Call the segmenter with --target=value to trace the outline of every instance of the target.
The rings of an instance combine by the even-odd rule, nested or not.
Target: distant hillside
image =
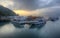
[[[12,16],[16,15],[13,11],[7,8],[0,5],[0,16]],[[0,27],[4,25],[9,23],[10,21],[5,22],[1,22],[1,19],[0,21]]]
[[[5,16],[12,16],[16,15],[13,11],[7,8],[0,5],[0,15]]]

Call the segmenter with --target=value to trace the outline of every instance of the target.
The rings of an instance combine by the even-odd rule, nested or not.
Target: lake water
[[[9,23],[2,23],[2,22],[0,23],[1,26],[0,26],[0,37],[6,38],[5,37],[20,37],[20,35],[23,37],[23,36],[26,36],[24,34],[27,34],[28,35],[29,34],[31,36],[30,34],[33,34],[34,33],[36,35],[37,32],[36,29],[32,29],[32,31],[27,29],[29,29],[29,26],[26,23],[25,26],[24,26],[25,28],[17,28],[14,26],[14,24],[11,23],[10,21]],[[32,32],[34,32],[32,33]],[[17,25],[18,25],[18,24]],[[29,33],[30,33],[30,34]],[[22,35],[23,34],[23,35]]]
[[[4,23],[4,24],[0,23],[1,26],[0,26],[0,37],[4,37],[5,38],[5,37],[20,37],[21,35],[22,37],[26,35],[28,36],[29,35],[30,36],[30,34],[33,36],[33,35],[37,36],[39,32],[39,36],[43,38],[48,38],[51,37],[51,38],[60,37],[60,20],[57,21],[55,22],[51,22],[51,21],[47,22],[47,24],[44,27],[41,28],[38,33],[38,30],[35,28],[34,29],[29,29],[27,23],[25,28],[17,28],[11,22],[10,23]],[[3,26],[2,26],[3,25]],[[28,29],[27,29],[28,28]],[[30,33],[30,34],[29,33]]]

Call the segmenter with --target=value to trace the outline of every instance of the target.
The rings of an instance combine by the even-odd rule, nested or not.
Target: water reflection
[[[32,29],[28,30],[28,28],[27,30],[28,26],[25,26],[25,28],[16,28],[13,23],[9,22],[9,23],[0,22],[2,23],[0,25],[3,27],[0,27],[0,37],[7,38],[11,37],[12,38],[37,38],[37,33],[36,29]],[[16,25],[18,25],[17,23]],[[22,26],[22,25],[21,24],[21,26]],[[26,29],[26,27],[27,27],[27,28]]]

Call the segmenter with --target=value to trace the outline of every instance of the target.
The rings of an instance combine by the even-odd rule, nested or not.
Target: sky
[[[59,3],[60,0],[0,0],[1,3],[0,4],[11,9],[13,9],[11,8],[15,9],[28,10],[32,10],[39,9],[45,7],[47,7],[59,5],[60,1]]]
[[[34,13],[32,11],[35,11],[39,9],[39,10],[45,8],[55,6],[59,6],[60,2],[60,0],[0,0],[1,4],[0,2],[0,5],[2,5],[14,11],[18,14],[24,16],[32,15],[30,14]],[[33,13],[29,13],[31,12],[32,12]]]

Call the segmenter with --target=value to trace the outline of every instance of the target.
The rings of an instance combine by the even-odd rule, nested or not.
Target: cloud
[[[35,16],[43,16],[54,17],[60,17],[60,6],[52,6],[54,7],[50,7],[39,9],[35,10],[34,12],[38,14]]]
[[[13,1],[14,3],[14,7],[17,9],[30,10],[34,10],[47,7],[56,6],[60,4],[60,1],[59,3],[60,0],[15,0]]]
[[[12,0],[0,0],[0,5],[1,5],[10,9],[13,9],[13,6],[14,4]]]
[[[27,13],[25,12],[27,14],[27,16],[33,15],[32,16],[48,16],[48,17],[60,17],[60,6],[46,7],[47,8],[37,9],[32,11],[29,11]],[[23,14],[24,14],[24,13]],[[23,16],[24,16],[24,15]]]
[[[14,0],[14,2],[16,6],[14,6],[18,9],[25,9],[32,10],[38,8],[38,5],[36,1],[38,0]]]
[[[56,6],[60,4],[60,1],[59,3],[60,0],[2,0],[0,2],[1,2],[0,5],[2,5],[6,7],[11,9],[15,9],[26,10],[34,10],[43,8],[47,7]]]

